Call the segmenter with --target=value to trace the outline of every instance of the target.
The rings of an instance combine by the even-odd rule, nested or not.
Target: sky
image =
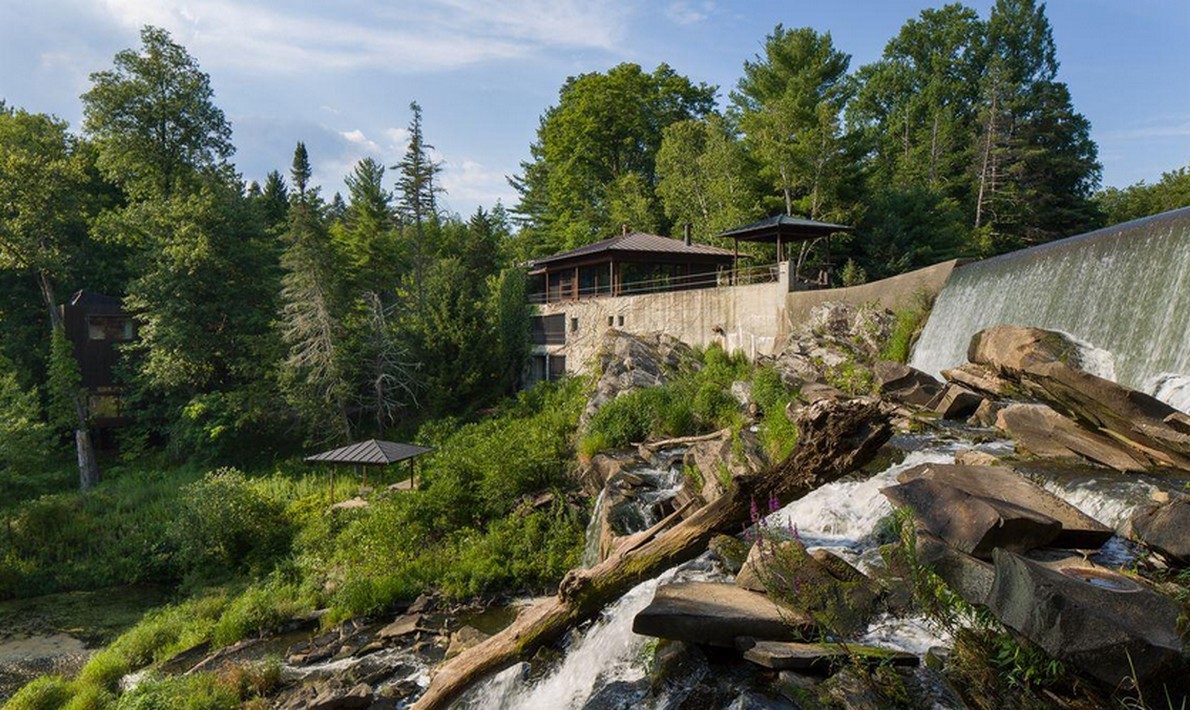
[[[925,8],[943,4],[881,0],[424,0],[0,0],[0,97],[15,107],[58,115],[78,130],[90,73],[110,68],[115,52],[139,45],[139,29],[147,23],[168,29],[210,75],[216,102],[234,127],[235,164],[246,180],[261,180],[271,169],[287,172],[297,140],[307,143],[316,182],[328,196],[343,189],[343,178],[358,160],[369,155],[392,166],[404,153],[412,100],[423,106],[423,131],[443,164],[444,205],[463,216],[499,201],[511,207],[517,199],[507,180],[528,157],[541,114],[555,102],[566,77],[634,61],[649,71],[662,61],[693,80],[719,86],[720,105],[776,24],[831,32],[836,47],[852,55],[852,70],[875,60],[902,24]],[[1105,187],[1157,181],[1163,172],[1190,164],[1190,0],[1051,0],[1047,6],[1061,64],[1059,79],[1069,84],[1075,108],[1089,118],[1100,153]],[[992,0],[968,1],[985,18]]]

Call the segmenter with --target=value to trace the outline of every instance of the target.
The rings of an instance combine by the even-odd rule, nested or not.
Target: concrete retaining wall
[[[936,296],[958,263],[950,261],[877,282],[855,287],[789,293],[789,263],[781,263],[778,280],[772,283],[590,299],[539,305],[538,315],[564,314],[566,318],[566,342],[562,345],[537,346],[535,355],[565,356],[567,372],[582,372],[596,355],[604,333],[610,328],[641,334],[662,331],[694,346],[707,346],[716,342],[729,351],[742,351],[752,358],[773,353],[793,327],[806,320],[812,308],[823,303],[841,301],[856,304],[875,302],[894,310],[912,303],[919,293]]]

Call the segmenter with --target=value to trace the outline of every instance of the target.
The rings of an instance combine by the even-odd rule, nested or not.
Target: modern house
[[[100,294],[79,290],[67,303],[60,306],[66,336],[73,346],[73,353],[80,367],[81,383],[87,394],[87,404],[93,426],[100,430],[126,423],[127,419],[121,408],[121,388],[116,384],[115,365],[119,355],[117,346],[135,339],[135,327],[132,317],[123,308],[120,299]]]
[[[829,258],[815,266],[815,279],[798,274],[810,245],[835,233],[850,231],[848,226],[778,215],[716,235],[736,243],[733,250],[626,230],[621,235],[533,261],[529,298],[538,308],[532,324],[533,354],[527,384],[582,370],[599,350],[605,333],[612,328],[634,333],[665,332],[693,345],[706,346],[717,342],[728,350],[741,351],[751,357],[770,353],[788,328],[788,311],[802,307],[809,294],[828,287]],[[740,242],[774,245],[772,261],[753,255],[746,264],[739,253]],[[793,292],[808,292],[804,298]]]
[[[729,272],[736,260],[731,251],[708,245],[691,243],[691,239],[679,240],[641,232],[630,232],[625,228],[624,233],[619,236],[539,259],[533,262],[530,274],[535,279],[530,286],[531,300],[539,304],[590,298],[718,286],[721,275]]]

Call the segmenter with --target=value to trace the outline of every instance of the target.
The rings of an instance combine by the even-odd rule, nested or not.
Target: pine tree
[[[332,225],[331,232],[350,269],[352,285],[359,292],[374,292],[380,295],[386,306],[392,303],[392,297],[403,271],[403,258],[398,241],[392,204],[392,195],[383,186],[385,167],[370,157],[359,162],[345,180],[348,189],[349,201],[340,220]]]
[[[398,208],[411,233],[411,246],[409,250],[414,270],[414,286],[419,305],[423,302],[425,273],[434,248],[430,243],[430,235],[439,225],[439,216],[437,206],[437,196],[442,190],[436,183],[436,177],[441,171],[441,164],[433,160],[431,153],[433,146],[425,142],[422,126],[422,109],[416,101],[409,105],[413,115],[409,127],[409,142],[404,159],[392,168],[398,171],[397,186]]]
[[[310,169],[305,145],[299,142],[295,150],[291,175],[296,189],[289,211],[289,226],[284,238],[287,244],[281,259],[283,271],[281,295],[280,332],[289,353],[282,364],[282,383],[289,400],[303,417],[312,441],[348,441],[352,433],[347,409],[350,387],[346,377],[343,348],[345,333],[343,325],[344,297],[340,276],[341,271],[321,213],[321,200],[317,189],[309,186]]]

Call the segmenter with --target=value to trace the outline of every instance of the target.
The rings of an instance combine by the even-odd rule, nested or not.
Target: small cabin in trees
[[[87,391],[87,404],[93,425],[98,429],[126,424],[127,418],[121,408],[121,388],[116,384],[115,365],[119,354],[117,346],[135,339],[135,326],[131,315],[124,310],[120,299],[100,294],[80,290],[74,294],[68,302],[60,306],[66,338],[72,343],[74,356],[79,365],[82,387]]]

